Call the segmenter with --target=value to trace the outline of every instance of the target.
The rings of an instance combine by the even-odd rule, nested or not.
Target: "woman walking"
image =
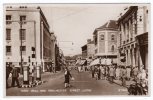
[[[119,65],[116,69],[116,79],[119,80],[120,78],[120,70]]]
[[[72,76],[70,72],[66,66],[65,71],[65,83],[64,81],[65,85],[65,88],[70,87],[70,78],[72,78]]]

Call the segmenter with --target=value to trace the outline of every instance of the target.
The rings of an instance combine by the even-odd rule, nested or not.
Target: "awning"
[[[89,66],[91,66],[95,65],[100,64],[100,63],[99,59],[95,59],[95,60],[91,62]]]
[[[104,65],[106,64],[106,59],[101,59],[101,64]]]
[[[111,65],[112,63],[112,59],[107,59],[103,58],[105,59],[101,59],[101,64],[104,65]]]
[[[87,60],[81,60],[80,66],[81,65],[85,65],[87,62]]]
[[[106,59],[106,65],[111,65],[112,64],[112,60],[110,59]]]
[[[117,59],[113,59],[112,62],[113,64],[117,64]]]
[[[80,59],[79,61],[78,59],[75,64],[78,65],[81,63]]]

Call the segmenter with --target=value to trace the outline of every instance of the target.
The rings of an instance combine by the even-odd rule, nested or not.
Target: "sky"
[[[119,18],[119,14],[123,12],[125,7],[127,7],[127,5],[125,4],[49,4],[47,5],[41,5],[42,10],[50,26],[50,31],[53,31],[57,37],[58,44],[59,46],[62,50],[65,56],[70,56],[78,54],[81,54],[81,47],[87,43],[87,39],[93,39],[93,33],[95,29],[105,24],[107,21],[112,20],[116,20]]]

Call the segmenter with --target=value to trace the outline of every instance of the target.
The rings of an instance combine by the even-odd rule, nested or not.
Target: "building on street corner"
[[[98,28],[97,27],[93,33],[94,40],[95,46],[95,56],[99,58],[111,59],[113,63],[118,63],[116,62],[117,60],[117,40],[118,30],[117,21],[113,20],[111,20],[107,22],[102,26]]]
[[[5,57],[6,64],[11,63],[15,65],[16,66],[20,66],[21,61],[21,57],[22,59],[23,64],[29,64],[36,65],[40,64],[42,67],[42,72],[47,71],[48,67],[52,61],[53,60],[55,64],[55,56],[53,48],[55,49],[55,43],[56,39],[54,35],[50,33],[50,27],[45,16],[44,16],[43,12],[40,7],[35,7],[21,6],[17,6],[13,5],[15,6],[6,6],[6,13],[5,11],[6,19],[6,29],[5,34],[6,38],[5,42],[6,58]],[[21,51],[22,49],[22,53],[21,55]],[[22,44],[22,48],[21,46]]]

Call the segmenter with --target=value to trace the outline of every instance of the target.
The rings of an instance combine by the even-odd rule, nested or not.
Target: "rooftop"
[[[100,28],[96,28],[93,34],[94,34],[99,30],[118,30],[118,28],[117,21],[115,20],[109,20],[109,21],[104,24],[105,25],[98,27]]]
[[[102,26],[96,29],[109,30],[114,30],[118,29],[117,23],[118,22],[114,20],[110,20],[107,22]]]

